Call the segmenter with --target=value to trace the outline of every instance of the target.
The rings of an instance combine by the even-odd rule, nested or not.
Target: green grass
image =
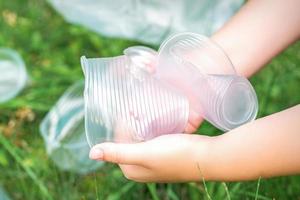
[[[78,26],[68,24],[43,0],[30,0],[26,1],[18,0],[0,0],[0,46],[10,47],[18,51],[22,56],[27,66],[31,79],[30,84],[18,97],[0,106],[0,125],[1,129],[0,146],[0,185],[3,185],[13,199],[40,199],[78,199],[82,200],[89,199],[161,199],[168,200],[193,199],[300,199],[300,176],[295,176],[256,180],[256,181],[230,183],[212,182],[196,182],[177,184],[143,184],[127,181],[116,166],[109,164],[95,173],[83,175],[60,171],[49,159],[45,151],[43,141],[39,133],[38,127],[41,120],[63,92],[69,86],[75,81],[83,78],[79,61],[80,55],[97,56],[111,56],[120,54],[124,48],[137,44],[136,42],[117,39],[105,38]],[[277,57],[251,80],[254,85],[258,95],[260,107],[259,117],[264,116],[287,108],[300,102],[300,43],[294,45]],[[206,122],[199,131],[203,134],[212,135],[220,133]],[[20,113],[29,113],[30,117],[22,117]]]

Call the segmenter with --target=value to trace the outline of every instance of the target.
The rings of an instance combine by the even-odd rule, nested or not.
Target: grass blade
[[[230,194],[227,186],[225,182],[222,182],[222,184],[225,190],[226,194],[228,200],[231,200]]]
[[[30,168],[23,164],[22,159],[18,154],[15,149],[6,138],[5,139],[0,131],[0,142],[3,146],[16,161],[24,170],[26,173],[33,181],[38,187],[46,198],[48,199],[52,199],[51,195],[49,194],[48,190],[41,180],[40,181],[36,175]]]
[[[107,200],[117,200],[122,199],[122,195],[123,195],[129,191],[136,183],[131,181],[126,184],[119,190],[118,191],[117,193],[112,194],[108,196]]]
[[[156,184],[154,183],[147,183],[147,185],[146,183],[147,187],[149,190],[153,200],[159,200],[159,198],[157,194],[156,188]]]
[[[206,184],[205,180],[203,176],[200,168],[199,163],[197,163],[197,166],[201,176],[203,184],[206,194],[207,198],[210,200],[212,200],[211,196],[209,194]]]
[[[172,200],[179,200],[179,196],[178,198],[175,192],[174,192],[172,188],[172,184],[168,184],[167,189],[167,193],[168,197]]]
[[[260,186],[261,177],[259,177],[256,190],[255,200],[257,200],[259,188]]]

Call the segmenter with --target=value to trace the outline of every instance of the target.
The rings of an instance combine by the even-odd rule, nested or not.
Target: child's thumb
[[[107,143],[102,143],[94,146],[90,151],[89,158],[95,160],[100,160],[114,163],[123,164],[140,164],[141,161],[143,156],[143,143],[127,144],[116,143],[106,142]]]

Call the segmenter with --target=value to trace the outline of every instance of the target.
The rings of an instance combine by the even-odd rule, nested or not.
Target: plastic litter
[[[62,96],[46,116],[40,125],[40,132],[44,139],[47,151],[48,154],[57,166],[64,170],[66,170],[81,173],[85,173],[93,171],[102,165],[104,163],[90,160],[88,155],[90,149],[85,137],[84,122],[84,108],[83,93],[84,85],[83,81],[79,81],[71,86]]]
[[[85,123],[88,142],[91,146],[104,141],[111,141],[130,142],[146,140],[165,133],[174,132],[180,132],[185,127],[188,115],[188,111],[189,107],[187,98],[174,88],[157,80],[149,73],[148,62],[151,61],[153,50],[139,47],[125,50],[126,55],[113,58],[105,58],[87,59],[83,56],[81,60],[86,80],[85,95]]]
[[[15,97],[25,86],[28,79],[27,73],[26,70],[25,65],[20,55],[15,51],[11,49],[5,48],[0,48],[0,99],[0,103],[5,102]]]
[[[215,126],[223,131],[227,131],[246,123],[255,119],[258,109],[258,104],[256,94],[250,82],[245,78],[237,74],[231,61],[222,48],[205,36],[193,33],[181,33],[168,38],[161,46],[158,52],[158,65],[156,69],[156,75],[159,80],[165,81],[184,92],[189,99],[191,108],[194,112],[198,113]]]
[[[191,110],[197,113],[218,128],[225,131],[229,130],[255,119],[258,107],[255,91],[247,79],[236,74],[235,70],[230,60],[219,46],[204,36],[192,33],[182,33],[171,37],[162,44],[158,52],[146,47],[136,46],[124,50],[124,55],[111,58],[90,58],[82,57],[81,62],[85,76],[85,127],[88,141],[91,146],[104,141],[131,142],[146,140],[164,134],[178,133],[182,132],[187,124]]]
[[[1,185],[0,186],[0,200],[10,200],[10,199],[7,193]]]
[[[222,26],[243,4],[245,0],[225,0],[221,1],[215,0],[189,0],[183,1],[179,0],[167,1],[156,0],[148,1],[133,0],[129,1],[119,0],[110,0],[109,3],[105,0],[47,0],[68,22],[82,25],[102,35],[113,37],[132,39],[153,44],[159,44],[167,37],[175,33],[189,31],[206,35],[210,35]]]

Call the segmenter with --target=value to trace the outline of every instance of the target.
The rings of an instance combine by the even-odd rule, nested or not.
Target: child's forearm
[[[212,36],[212,39],[218,43],[228,54],[236,68],[239,74],[249,77],[257,71],[273,57],[299,38],[300,34],[300,0],[250,0],[241,9],[222,29]]]
[[[199,164],[203,177],[209,180],[244,180],[255,179],[261,176],[266,177],[291,174],[300,173],[300,105],[292,108],[255,121],[240,127],[221,136],[213,138],[209,143],[206,151],[199,150]],[[300,0],[289,0],[285,1],[279,0],[250,0],[246,4],[224,27],[212,36],[212,39],[222,47],[231,59],[239,74],[249,77],[259,70],[262,66],[268,62],[276,55],[300,37]]]
[[[215,137],[210,143],[207,152],[200,152],[199,159],[199,166],[205,179],[210,180],[243,180],[256,179],[260,177],[268,177],[300,173],[300,105],[299,105],[286,110],[257,120],[233,130],[223,135]]]

